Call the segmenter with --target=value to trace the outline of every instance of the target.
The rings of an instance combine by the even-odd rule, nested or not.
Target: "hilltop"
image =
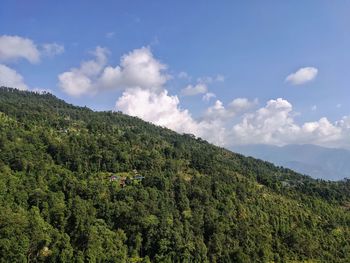
[[[117,112],[95,112],[87,108],[70,105],[50,94],[41,94],[1,87],[0,92],[0,231],[0,262],[258,262],[350,262],[350,181],[332,182],[313,179],[282,167],[277,167],[270,163],[241,155],[213,145],[190,134],[181,135],[169,130]],[[125,186],[120,183],[120,177],[125,177]]]

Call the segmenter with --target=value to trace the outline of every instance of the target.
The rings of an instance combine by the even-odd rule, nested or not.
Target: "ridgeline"
[[[189,134],[181,135],[169,130],[117,112],[95,112],[87,108],[70,105],[50,94],[40,94],[1,87],[0,95],[0,262],[220,262],[350,262],[350,181],[330,182],[310,178],[270,163],[236,154]]]

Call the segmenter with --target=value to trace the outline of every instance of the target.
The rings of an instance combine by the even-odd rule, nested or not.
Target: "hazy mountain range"
[[[232,150],[239,153],[268,161],[278,165],[290,168],[300,173],[306,174],[314,178],[319,178],[327,180],[340,180],[350,176],[350,151],[343,149],[327,148],[314,145],[304,144],[306,145],[288,145],[280,147],[268,145],[252,145],[236,146],[232,148]]]

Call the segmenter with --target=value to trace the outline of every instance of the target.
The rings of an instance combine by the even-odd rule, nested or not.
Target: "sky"
[[[135,1],[48,1],[2,0],[0,10],[0,85],[38,92],[48,91],[72,104],[90,107],[95,110],[109,110],[120,111],[169,128],[181,133],[191,133],[220,146],[231,147],[240,144],[263,144],[282,145],[294,143],[310,143],[329,147],[350,148],[350,107],[349,101],[350,37],[350,1],[299,1]]]

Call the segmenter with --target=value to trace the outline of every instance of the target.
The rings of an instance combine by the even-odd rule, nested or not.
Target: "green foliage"
[[[116,112],[94,112],[86,108],[72,106],[49,94],[42,95],[0,87],[0,262],[346,262],[350,262],[350,181],[330,182],[315,180],[269,163],[242,156],[212,145],[191,135],[182,135]],[[123,176],[130,180],[124,188],[109,179],[111,175]],[[145,178],[140,181],[131,181],[135,168]]]

